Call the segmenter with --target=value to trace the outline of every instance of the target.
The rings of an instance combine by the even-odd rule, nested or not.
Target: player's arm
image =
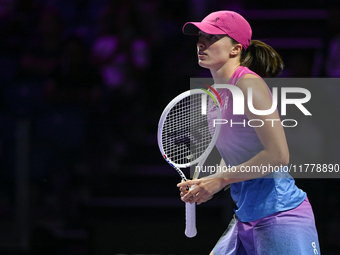
[[[182,197],[182,200],[186,202],[198,202],[198,204],[205,201],[228,184],[244,181],[261,177],[265,177],[262,171],[246,172],[242,171],[248,167],[256,167],[259,169],[263,166],[270,166],[275,167],[288,165],[289,159],[289,152],[283,128],[280,121],[266,121],[269,120],[280,120],[277,111],[265,116],[253,114],[248,108],[247,101],[248,88],[251,87],[253,94],[253,104],[255,109],[260,110],[266,110],[271,108],[272,102],[268,89],[263,80],[251,74],[247,74],[238,84],[238,87],[242,90],[245,97],[245,112],[248,119],[255,119],[262,120],[264,124],[262,127],[256,127],[254,128],[259,138],[265,148],[252,158],[242,164],[236,166],[236,171],[232,171],[217,173],[209,177],[187,182],[179,185],[196,185],[195,188]]]
[[[230,184],[225,184],[227,185],[223,186],[224,181],[221,179],[217,180],[217,181],[221,183],[221,185],[216,184],[216,180],[210,180],[212,185],[214,185],[214,191],[211,191],[211,194],[205,198],[205,200],[197,203],[199,204],[203,202],[207,202],[207,201],[219,196],[223,194],[222,193],[230,188]],[[180,195],[182,199],[189,191],[186,188],[186,186],[178,185],[178,186],[180,190]],[[226,164],[222,157],[220,163],[220,169],[225,169],[226,165]],[[184,199],[181,200],[185,201]],[[188,186],[190,186],[189,184]]]
[[[248,167],[256,167],[260,170],[262,166],[270,166],[275,167],[286,166],[289,162],[289,152],[285,134],[280,119],[278,112],[276,110],[272,113],[268,115],[256,115],[249,110],[247,102],[248,100],[248,88],[252,88],[253,105],[256,110],[266,110],[271,108],[272,104],[272,99],[268,90],[267,86],[263,80],[252,74],[247,74],[238,84],[238,86],[242,91],[245,96],[245,114],[249,120],[254,119],[262,120],[263,126],[254,128],[264,148],[262,151],[246,162],[240,165],[236,166],[236,173],[230,172],[220,175],[226,178],[227,183],[233,183],[261,177],[265,175],[262,171],[256,172],[257,171],[245,173],[240,170],[245,169]]]

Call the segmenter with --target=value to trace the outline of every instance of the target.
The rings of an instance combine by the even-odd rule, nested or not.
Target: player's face
[[[230,57],[230,53],[233,48],[233,44],[231,38],[227,36],[223,35],[215,35],[204,33],[203,31],[199,31],[199,39],[197,43],[197,47],[198,61],[199,65],[205,68],[209,68],[211,70],[218,69],[222,67],[228,61]]]

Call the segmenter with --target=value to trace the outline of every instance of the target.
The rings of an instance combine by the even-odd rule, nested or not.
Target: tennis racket
[[[158,127],[158,143],[161,153],[164,158],[179,174],[183,181],[188,180],[180,169],[198,164],[195,169],[193,179],[197,179],[199,175],[199,170],[215,145],[220,129],[220,125],[215,125],[214,119],[221,119],[221,104],[210,91],[203,89],[193,89],[180,94],[169,103],[164,110],[161,116]],[[193,237],[197,234],[196,225],[196,219],[195,204],[186,203],[186,224],[185,235],[188,237]],[[217,92],[214,89],[214,93],[218,96]]]

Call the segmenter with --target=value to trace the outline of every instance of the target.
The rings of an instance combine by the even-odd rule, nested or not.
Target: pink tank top
[[[222,102],[222,110],[221,108],[222,119],[228,120],[228,123],[221,125],[221,129],[218,141],[217,140],[216,146],[226,163],[234,166],[243,163],[253,157],[263,149],[263,146],[258,137],[253,127],[248,126],[248,119],[246,115],[233,115],[233,96],[229,89],[223,89],[218,91],[220,97]],[[237,86],[238,81],[246,74],[253,74],[261,78],[255,73],[250,70],[246,67],[241,66],[236,69],[228,83],[228,84]]]

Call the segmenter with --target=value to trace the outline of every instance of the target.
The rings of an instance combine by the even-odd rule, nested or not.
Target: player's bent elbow
[[[284,159],[283,159],[281,164],[279,165],[286,166],[289,164],[289,157],[288,157]]]
[[[289,164],[290,157],[289,152],[280,152],[282,153],[278,153],[278,155],[276,157],[276,165],[283,166],[285,166]]]

